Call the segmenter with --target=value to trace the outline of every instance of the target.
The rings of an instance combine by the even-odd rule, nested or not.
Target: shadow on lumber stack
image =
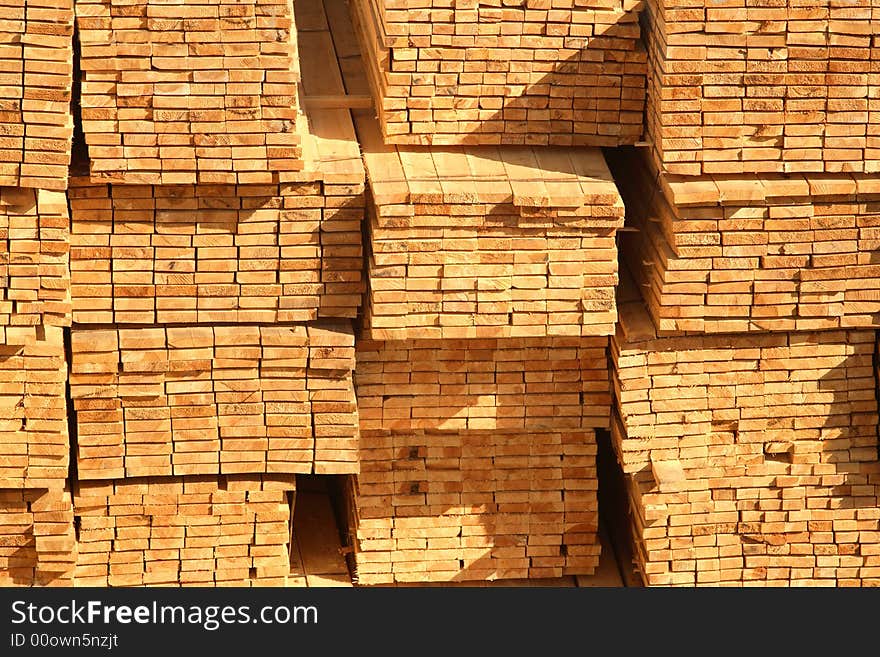
[[[358,341],[357,389],[361,430],[361,470],[355,491],[357,580],[363,584],[558,577],[570,574],[592,574],[598,565],[599,551],[595,429],[607,427],[610,403],[605,338],[504,338],[496,340]]]
[[[612,345],[613,376],[617,406],[611,430],[621,464],[628,477],[638,564],[646,583],[664,585],[858,585],[878,582],[880,464],[877,459],[877,388],[872,365],[876,343],[873,330],[658,337],[634,287],[625,282],[621,292],[621,321]]]
[[[645,98],[645,52],[639,37],[638,12],[641,2],[580,3],[530,0],[516,3],[426,2],[413,7],[384,0],[351,0],[351,8],[386,143],[431,145],[480,144],[611,146],[635,143],[641,136]]]

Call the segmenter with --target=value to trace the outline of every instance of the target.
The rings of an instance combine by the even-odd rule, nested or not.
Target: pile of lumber
[[[703,176],[698,179],[654,173],[635,156],[620,158],[613,168],[621,174],[620,186],[635,233],[627,234],[622,251],[639,283],[655,323],[662,333],[689,332],[722,333],[726,332],[826,330],[880,326],[880,264],[876,261],[880,234],[880,183],[864,174],[770,174],[763,176]]]
[[[369,291],[363,329],[356,343],[360,474],[348,481],[351,540],[358,582],[365,584],[548,577],[593,573],[599,561],[595,428],[608,428],[610,405],[606,342],[616,319],[613,296],[617,277],[615,232],[623,223],[623,205],[600,152],[546,147],[397,147],[386,144],[370,112],[354,112],[370,184]],[[368,92],[361,56],[342,0],[300,0],[296,11],[310,28],[311,51],[339,64],[339,85],[354,96]],[[336,80],[333,65],[325,66],[327,79]],[[310,78],[304,65],[304,87]]]
[[[596,444],[593,430],[552,432],[517,432],[479,431],[443,432],[415,431],[363,437],[361,450],[362,468],[357,491],[357,577],[360,584],[555,577],[565,574],[591,574],[599,561]]]
[[[66,186],[73,131],[73,120],[71,112],[71,95],[73,83],[73,31],[74,13],[73,0],[4,0],[0,6],[0,145],[0,185],[7,186],[63,190]]]
[[[647,135],[653,145],[654,157],[669,173],[686,175],[791,172],[877,172],[880,168],[880,124],[878,120],[876,63],[880,60],[880,41],[876,39],[877,0],[854,2],[760,2],[753,0],[717,3],[676,0],[648,0],[644,15],[646,47],[649,53]]]
[[[87,178],[73,178],[70,193],[73,320],[81,324],[186,323],[240,322],[249,323],[305,322],[324,317],[355,317],[363,291],[361,221],[364,214],[363,190],[316,181],[275,185],[170,185],[156,186],[91,184]]]
[[[290,524],[295,486],[293,476],[221,476],[80,482],[74,490],[74,511],[79,531],[79,550],[76,562],[76,584],[84,586],[153,586],[157,585],[228,586],[283,585],[289,568]]]
[[[354,494],[357,578],[363,584],[543,577],[592,573],[598,562],[596,446],[594,429],[608,427],[610,400],[605,338],[564,337],[539,339],[370,341],[358,340],[356,377],[361,434],[360,473]]]
[[[611,434],[628,481],[638,565],[647,584],[830,585],[879,583],[880,569],[876,564],[880,467],[877,456],[878,386],[872,365],[880,320],[879,214],[880,188],[870,178],[880,167],[875,111],[876,2],[763,3],[749,0],[724,4],[675,0],[648,0],[642,22],[649,54],[647,132],[651,152],[614,154],[609,160],[625,202],[630,233],[621,241],[622,260],[636,279],[618,290],[619,325],[611,346],[616,405]]]
[[[616,230],[623,225],[624,207],[599,149],[575,149],[489,146],[432,148],[384,146],[373,121],[357,121],[371,187],[369,250],[369,294],[364,317],[371,339],[543,337],[553,335],[610,335],[615,320],[614,287],[617,281]]]
[[[70,455],[66,398],[67,368],[62,327],[70,325],[69,214],[64,189],[67,183],[73,125],[70,108],[73,79],[73,0],[50,2],[17,0],[3,5],[0,23],[0,285],[0,586],[71,585],[76,551],[71,498],[66,489]]]
[[[523,0],[492,2],[433,0],[406,4],[387,0],[351,0],[351,8],[387,143],[426,144],[519,144],[614,146],[634,143],[642,132],[645,91],[646,54],[639,40],[638,9],[642,3],[632,0],[612,0],[605,2]]]
[[[304,326],[220,326],[88,329],[73,328],[70,384],[78,436],[77,464],[80,480],[154,476],[250,473],[343,473],[357,470],[357,414],[352,379],[355,340],[348,323]]]
[[[43,189],[0,187],[0,343],[15,344],[32,339],[34,325],[64,326],[70,323],[69,226],[67,202],[64,193]]]
[[[73,578],[77,545],[74,529],[72,504],[70,494],[66,491],[30,488],[26,489],[0,489],[0,586],[70,586]]]
[[[304,168],[301,131],[297,129],[299,64],[291,0],[250,0],[234,3],[207,0],[175,4],[152,0],[133,4],[119,0],[76,0],[77,25],[81,47],[82,93],[82,125],[89,151],[92,175],[97,179],[144,184],[239,183],[269,184],[288,180]]]
[[[74,504],[79,537],[76,584],[103,586],[178,585],[284,585],[291,569],[290,540],[296,475],[357,473],[359,434],[353,376],[355,358],[353,326],[364,290],[361,224],[365,209],[365,174],[350,114],[332,103],[308,114],[300,111],[300,94],[336,97],[340,91],[315,63],[300,84],[296,28],[291,0],[212,1],[172,5],[156,0],[133,5],[117,0],[77,1],[77,23],[82,44],[82,116],[88,160],[75,163],[70,181],[71,230],[69,239],[73,317],[70,342],[70,392],[77,435]],[[313,34],[305,33],[305,47],[313,48]]]
[[[357,399],[361,433],[394,431],[439,430],[455,432],[473,430],[535,432],[607,427],[611,403],[606,352],[608,338],[563,338],[523,339],[505,338],[494,340],[467,340],[357,341]]]
[[[23,345],[10,344],[0,345],[0,489],[13,488],[59,489],[64,487],[68,471],[70,446],[68,436],[66,392],[67,372],[62,329],[55,327],[37,327],[37,338]]]
[[[880,464],[877,459],[877,389],[872,363],[876,340],[874,331],[865,330],[670,337],[658,337],[639,297],[631,290],[622,290],[619,329],[611,344],[617,413],[612,425],[613,440],[628,480],[638,565],[647,584],[763,585],[880,583],[880,571],[874,561],[878,546]]]

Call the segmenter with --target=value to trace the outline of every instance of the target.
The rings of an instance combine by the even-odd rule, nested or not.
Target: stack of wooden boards
[[[606,355],[607,338],[570,338],[477,340],[358,341],[357,401],[361,423],[361,471],[356,492],[357,522],[357,577],[362,584],[542,577],[593,573],[599,558],[595,429],[607,427],[610,404]]]
[[[620,323],[611,347],[617,408],[612,431],[620,462],[627,475],[638,564],[648,584],[814,585],[877,584],[880,528],[880,465],[878,461],[878,385],[872,366],[880,321],[878,188],[868,175],[876,169],[874,80],[876,3],[767,3],[751,1],[716,4],[650,0],[645,15],[650,43],[648,134],[654,146],[650,155],[618,154],[612,161],[633,231],[620,248],[638,286],[619,290]]]
[[[104,482],[79,482],[74,497],[79,528],[79,552],[75,572],[77,586],[174,586],[179,585],[216,586],[283,585],[290,567],[288,550],[295,481],[292,476],[229,475],[221,477],[186,477],[109,480]]]
[[[726,332],[818,330],[880,326],[880,263],[876,260],[880,236],[880,181],[865,174],[776,174],[728,177],[708,175],[695,180],[681,176],[659,175],[634,158],[622,158],[622,170],[629,174],[619,182],[636,232],[626,235],[629,242],[623,252],[641,287],[661,332]]]
[[[880,168],[880,117],[877,98],[880,81],[876,68],[880,53],[876,22],[880,4],[875,0],[852,2],[819,1],[806,3],[791,1],[766,3],[744,0],[716,3],[675,0],[647,0],[643,23],[650,63],[648,77],[647,138],[652,142],[655,160],[670,173],[683,175],[788,172],[877,172]]]
[[[77,543],[74,529],[73,514],[70,493],[64,490],[52,490],[36,488],[0,488],[0,586],[70,586],[73,580]]]
[[[615,234],[623,219],[622,205],[600,151],[520,146],[447,147],[391,146],[384,143],[375,119],[364,112],[354,114],[370,183],[369,290],[363,330],[356,343],[356,386],[360,427],[360,473],[350,489],[357,580],[363,585],[592,574],[599,560],[596,454],[596,430],[609,426],[610,395],[606,351],[615,318],[612,290],[617,281]],[[339,62],[349,94],[366,91],[363,67],[343,1],[309,3],[314,31],[324,33],[322,59]]]
[[[99,180],[146,184],[269,184],[289,180],[304,168],[298,106],[298,59],[292,0],[252,0],[232,3],[210,0],[173,4],[152,0],[132,4],[124,0],[76,0],[77,25],[81,47],[82,93],[82,125],[90,155],[92,174]]]
[[[867,584],[880,582],[874,555],[880,547],[880,497],[880,465],[877,460],[877,387],[872,364],[876,341],[874,331],[862,330],[658,337],[640,299],[622,289],[618,333],[612,340],[613,376],[618,412],[611,431],[624,471],[628,474],[637,561],[646,583],[661,585],[710,585]]]
[[[617,283],[616,230],[623,225],[624,206],[599,149],[568,149],[552,147],[442,147],[384,146],[373,123],[364,119],[357,123],[371,184],[369,286],[365,323],[371,337],[382,339],[527,337],[561,335],[608,335],[615,322],[614,287]]]
[[[50,190],[12,187],[0,187],[0,280],[3,284],[0,290],[0,340],[6,343],[21,343],[33,339],[36,325],[64,326],[70,323],[69,223],[67,203],[64,193]]]
[[[77,19],[83,43],[83,124],[90,168],[71,179],[72,261],[71,397],[77,436],[74,512],[80,531],[76,583],[101,586],[180,585],[277,585],[286,583],[296,473],[338,474],[358,471],[358,425],[353,384],[354,336],[349,319],[356,315],[363,290],[361,228],[364,211],[364,171],[348,111],[330,109],[308,116],[299,110],[298,94],[314,84],[300,78],[293,10],[290,0],[174,4],[77,1]]]
[[[52,2],[13,0],[3,3],[0,21],[0,585],[46,585],[71,584],[76,551],[71,500],[66,488],[70,453],[65,390],[67,379],[63,327],[70,324],[69,223],[65,193],[74,127],[70,108],[73,83],[73,5],[71,0]]]
[[[647,584],[815,585],[880,583],[880,462],[877,455],[880,304],[880,187],[869,177],[878,170],[876,0],[855,3],[649,0],[641,14],[647,41],[649,150],[606,153],[588,147],[633,144],[641,132],[646,66],[635,2],[612,0],[418,0],[295,0],[214,1],[76,0],[87,168],[76,165],[66,199],[72,128],[73,8],[69,0],[5,4],[0,44],[0,585],[279,585],[289,582],[291,533],[297,474],[348,474],[354,559],[361,584],[589,575],[598,564],[597,436],[608,427],[627,483],[637,564]],[[364,289],[362,240],[368,244],[369,289],[359,336],[352,328]],[[71,469],[65,387],[68,382],[77,443]],[[625,221],[630,229],[622,240],[623,282],[618,286],[618,234]],[[379,120],[363,108],[372,88]]]
[[[354,341],[350,324],[295,326],[201,326],[78,330],[73,331],[70,385],[78,426],[77,464],[80,479],[239,473],[337,473],[357,470],[357,417],[352,380]]]
[[[315,321],[320,317],[355,317],[363,291],[361,223],[364,213],[362,195],[345,186],[318,181],[267,185],[174,185],[152,186],[92,184],[86,177],[71,179],[70,202],[72,215],[71,258],[73,321],[84,324],[133,323],[282,323]]]
[[[0,6],[0,186],[62,190],[66,187],[73,129],[73,119],[70,109],[73,80],[73,47],[74,15],[73,0],[4,0]]]
[[[362,432],[430,430],[474,430],[513,431],[599,428],[607,425],[610,402],[606,357],[607,337],[563,337],[559,338],[525,338],[373,341],[365,338],[357,341],[357,372],[358,410]]]
[[[69,443],[66,399],[67,369],[62,331],[60,327],[40,326],[35,328],[35,338],[23,344],[0,344],[0,490],[7,488],[63,489],[68,473],[70,447]]]
[[[645,96],[645,52],[639,40],[638,9],[641,3],[631,0],[588,2],[577,0],[517,0],[513,2],[466,0],[422,0],[414,3],[391,0],[351,0],[352,9],[384,135],[389,144],[517,144],[614,146],[635,143],[642,131]]]

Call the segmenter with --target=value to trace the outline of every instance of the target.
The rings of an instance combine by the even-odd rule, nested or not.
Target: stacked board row
[[[0,586],[69,586],[73,584],[77,549],[70,492],[62,490],[48,490],[44,488],[0,488]]]
[[[357,466],[357,418],[351,374],[354,366],[354,339],[349,325],[311,326],[216,326],[73,330],[70,386],[78,432],[77,461],[79,479],[239,473],[327,473],[354,472]]]
[[[357,580],[363,584],[380,584],[561,576],[565,574],[592,574],[599,559],[596,454],[596,429],[608,427],[610,398],[607,363],[607,338],[541,338],[537,339],[364,341],[357,342],[357,392],[361,432],[360,471],[354,491]]]
[[[298,59],[292,0],[251,0],[237,4],[210,0],[173,5],[156,0],[133,4],[120,0],[75,0],[80,47],[82,126],[89,152],[92,174],[97,180],[141,184],[269,184],[291,180],[305,168],[298,98]]]
[[[172,185],[154,186],[94,184],[83,178],[73,178],[71,192],[71,289],[74,322],[84,324],[169,324],[309,322],[322,317],[355,317],[363,289],[362,272],[361,222],[364,214],[362,190],[320,181],[274,185]]]
[[[597,2],[525,0],[518,2],[453,2],[433,0],[403,3],[392,0],[351,0],[351,8],[386,143],[401,144],[507,144],[615,146],[635,143],[641,136],[645,98],[646,53],[639,39],[638,2],[627,0]]]
[[[118,480],[80,482],[74,489],[74,511],[79,531],[79,546],[75,569],[75,584],[86,586],[283,586],[290,567],[289,548],[295,481],[291,476],[225,475],[220,477],[129,478]]]
[[[22,187],[56,191],[65,189],[70,161],[73,120],[71,109],[73,82],[73,66],[74,0],[3,0],[0,24],[0,186],[15,188]]]
[[[658,174],[636,155],[619,157],[616,164],[621,189],[635,233],[627,234],[623,253],[643,292],[653,318],[661,333],[692,332],[714,333],[817,330],[880,327],[880,267],[876,261],[880,242],[879,188],[876,181],[864,174],[735,176],[706,176],[696,179]]]
[[[615,322],[614,288],[617,282],[616,230],[623,225],[624,207],[600,150],[528,147],[415,147],[382,145],[374,122],[362,117],[357,123],[372,193],[369,211],[369,292],[365,312],[365,330],[374,339],[438,339],[609,335]]]
[[[768,3],[755,0],[735,0],[721,4],[680,0],[647,0],[643,14],[644,38],[648,52],[648,102],[646,110],[646,138],[650,141],[656,163],[670,173],[680,175],[767,173],[877,172],[880,162],[880,118],[878,100],[880,44],[877,33],[878,0],[800,2],[796,0]]]

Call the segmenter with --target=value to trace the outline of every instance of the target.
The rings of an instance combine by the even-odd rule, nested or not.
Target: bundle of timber
[[[82,51],[82,123],[91,160],[92,175],[98,179],[140,184],[243,183],[269,184],[291,180],[304,168],[298,106],[299,66],[291,0],[247,0],[233,4],[216,0],[171,4],[157,0],[133,3],[122,0],[76,0],[77,23]]]
[[[325,324],[304,326],[224,326],[90,329],[72,329],[71,395],[74,401],[78,434],[77,470],[81,480],[150,476],[254,473],[349,473],[357,471],[358,426],[352,375],[354,364],[354,340],[350,324]]]
[[[33,339],[35,325],[65,326],[70,324],[69,226],[67,202],[63,192],[38,189],[0,187],[0,344],[22,343]]]
[[[356,185],[325,183],[321,181],[263,185],[186,185],[152,186],[90,184],[87,178],[73,177],[70,193],[73,318],[76,323],[200,323],[223,322],[262,323],[314,321],[320,317],[355,317],[363,294],[361,223],[364,213],[362,168]]]
[[[802,331],[880,326],[880,181],[865,174],[772,174],[764,176],[706,176],[697,180],[653,173],[633,155],[611,165],[623,175],[618,177],[629,215],[638,231],[627,235],[621,249],[639,283],[659,333],[694,332]]]
[[[79,551],[76,564],[76,584],[84,586],[136,586],[151,585],[236,586],[283,585],[289,569],[289,542],[295,480],[289,476],[254,476],[230,475],[218,477],[188,477],[131,479],[99,482],[80,482],[74,492],[74,514],[79,527]]]
[[[0,156],[0,185],[62,190],[66,187],[73,129],[71,102],[73,75],[73,0],[5,0],[0,7]]]
[[[647,0],[645,36],[649,53],[647,131],[657,163],[670,173],[685,175],[787,172],[880,172],[880,80],[876,67],[880,52],[876,23],[880,1],[837,2],[833,0],[767,2],[763,0],[738,0],[716,3],[681,0]]]
[[[639,40],[638,1],[522,0],[499,2],[432,0],[402,3],[391,0],[352,0],[352,11],[384,133],[388,143],[429,144],[521,144],[613,146],[634,143],[641,135],[645,94],[646,55]]]
[[[23,345],[0,345],[0,488],[46,488],[56,490],[64,487],[69,467],[69,448],[65,388],[67,380],[67,372],[62,329],[55,327],[35,327],[35,338]]]
[[[658,337],[634,289],[621,291],[620,325],[612,344],[613,373],[618,413],[612,423],[612,438],[628,482],[638,565],[647,584],[782,585],[880,583],[876,554],[880,553],[880,465],[877,458],[877,391],[872,365],[876,336],[869,330],[674,337]]]
[[[493,431],[432,432],[415,431],[364,437],[361,452],[362,470],[355,493],[357,514],[355,553],[358,581],[362,584],[553,577],[594,572],[599,560],[596,454],[595,432],[591,431],[508,433]]]
[[[361,434],[373,432],[432,430],[457,431],[474,430],[549,431],[607,428],[611,403],[607,359],[607,338],[527,338],[526,339],[377,341],[357,340],[356,386]]]
[[[357,121],[371,188],[370,226],[369,295],[364,323],[373,339],[477,338],[609,335],[616,319],[613,290],[617,282],[616,230],[623,225],[624,207],[600,150],[517,147],[450,147],[439,149],[382,146],[374,121]]]
[[[71,586],[77,549],[70,493],[62,490],[18,489],[0,489],[0,586]]]

